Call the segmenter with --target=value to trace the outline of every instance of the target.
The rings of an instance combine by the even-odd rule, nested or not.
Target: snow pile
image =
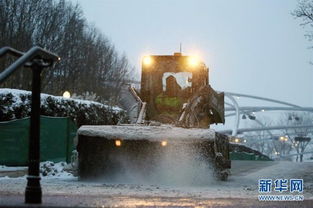
[[[122,138],[126,140],[143,140],[147,139],[151,141],[159,141],[168,140],[169,143],[174,140],[178,140],[187,142],[191,143],[196,140],[198,141],[215,140],[215,131],[211,129],[189,128],[189,129],[177,127],[169,126],[171,125],[151,126],[129,125],[99,126],[93,126],[85,125],[79,128],[78,133],[80,135],[98,137],[102,137],[108,139],[115,139]]]
[[[19,171],[24,170],[27,168],[25,167],[9,167],[4,165],[0,165],[0,172],[3,171]]]
[[[46,94],[41,94],[41,115],[56,117],[70,117],[78,126],[88,124],[92,125],[96,125],[117,124],[120,120],[125,121],[126,119],[125,112],[121,108],[117,107],[113,107],[96,102],[92,101],[80,100],[76,99],[64,98],[60,96],[54,96]],[[31,108],[31,92],[22,90],[10,89],[3,88],[5,89],[0,89],[0,121],[7,121],[11,120],[24,118],[30,116]]]
[[[40,165],[40,176],[44,178],[59,178],[68,179],[77,178],[70,172],[73,172],[72,169],[71,165],[66,163],[67,162],[60,162],[56,163],[49,161],[45,161],[47,162],[41,162]],[[27,171],[28,167],[22,166],[24,167],[9,167],[1,165],[0,168],[0,179],[17,178],[26,178],[27,176]]]
[[[73,178],[74,176],[72,173],[68,172],[69,168],[68,164],[64,162],[55,163],[50,161],[45,161],[47,162],[41,162],[40,165],[40,170],[41,176],[46,177],[66,178]]]
[[[0,176],[0,180],[4,180],[9,179],[11,178],[7,176]]]

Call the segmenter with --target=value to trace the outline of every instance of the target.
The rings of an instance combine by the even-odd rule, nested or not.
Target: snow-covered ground
[[[41,177],[48,178],[56,178],[60,179],[69,178],[74,178],[73,174],[67,171],[71,169],[71,165],[64,162],[60,162],[56,163],[49,161],[45,161],[47,162],[41,162],[40,165],[40,173]],[[19,167],[12,167],[8,166],[0,165],[0,180],[4,179],[5,178],[26,178],[27,170],[28,172],[28,167],[23,167],[25,166]]]
[[[266,178],[273,179],[285,178],[283,179],[299,178],[304,180],[304,190],[303,194],[306,199],[313,199],[313,178],[312,173],[313,167],[313,163],[300,163],[280,161],[279,162],[263,161],[232,161],[232,174],[227,182],[216,181],[209,174],[210,183],[205,185],[187,186],[150,184],[131,184],[119,183],[113,184],[100,181],[90,182],[79,181],[78,178],[61,170],[61,174],[53,176],[43,176],[41,182],[44,195],[63,195],[67,196],[72,195],[96,196],[125,197],[182,197],[192,199],[225,198],[244,198],[257,199],[258,194],[258,180]],[[0,196],[14,194],[23,195],[26,185],[26,177],[13,178],[7,177],[0,177]]]

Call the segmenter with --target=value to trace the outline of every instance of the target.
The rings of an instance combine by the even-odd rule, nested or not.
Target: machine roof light
[[[145,56],[143,59],[143,64],[147,66],[151,65],[153,61],[151,56]]]
[[[200,61],[200,59],[196,56],[190,56],[188,59],[188,64],[193,67],[195,67],[195,66],[199,65]]]

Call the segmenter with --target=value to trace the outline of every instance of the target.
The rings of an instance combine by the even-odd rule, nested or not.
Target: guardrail
[[[40,184],[39,166],[40,160],[40,104],[41,82],[40,75],[43,69],[43,68],[51,66],[55,63],[61,59],[57,55],[37,46],[35,46],[26,52],[22,52],[10,47],[4,47],[0,49],[0,59],[7,54],[17,57],[18,59],[3,71],[0,74],[0,85],[12,74],[16,71],[23,66],[32,68],[32,88],[31,111],[30,135],[29,144],[29,158],[28,171],[27,184],[25,192],[25,203],[42,203],[42,192]]]

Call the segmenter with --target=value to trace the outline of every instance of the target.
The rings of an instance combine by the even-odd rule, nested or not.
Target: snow
[[[305,199],[313,199],[313,179],[311,173],[313,167],[312,163],[279,162],[263,161],[232,161],[233,165],[232,174],[227,182],[215,181],[212,177],[210,184],[193,186],[177,185],[171,185],[127,183],[105,183],[101,181],[91,182],[80,181],[75,177],[64,177],[61,175],[53,177],[43,177],[41,182],[45,194],[78,195],[83,194],[93,196],[107,196],[140,197],[144,198],[155,197],[182,197],[192,199],[225,198],[248,198],[257,199],[258,191],[258,180],[264,178],[276,179],[281,178],[300,178],[304,179],[304,194]],[[0,181],[0,195],[9,192],[19,194],[23,194],[26,183],[26,178],[13,178],[3,177]]]
[[[0,180],[9,179],[11,178],[8,176],[2,176],[4,177],[0,177]]]
[[[9,171],[15,171],[24,170],[28,168],[26,167],[9,167],[4,165],[0,165],[0,171],[2,172],[6,171],[4,172]]]
[[[43,193],[43,206],[60,207],[161,207],[165,206],[172,207],[311,207],[311,201],[305,200],[313,200],[313,180],[312,175],[313,163],[276,162],[246,161],[234,161],[233,165],[232,174],[228,181],[224,182],[212,180],[210,184],[193,186],[128,183],[110,183],[101,181],[89,182],[81,181],[77,178],[47,177],[43,177],[41,181],[41,185]],[[305,202],[278,202],[274,204],[270,202],[258,203],[258,180],[264,178],[269,178],[273,179],[282,178],[304,178],[304,192],[300,194],[304,196]],[[26,185],[27,181],[26,178],[13,178],[3,177],[0,181],[0,205],[14,204],[9,207],[15,207],[14,205],[23,203]],[[279,194],[277,191],[270,194]],[[291,194],[288,192],[282,194]],[[176,174],[180,174],[178,170]]]
[[[56,178],[71,179],[75,178],[72,173],[68,173],[70,172],[66,171],[66,168],[69,168],[67,164],[64,162],[55,163],[50,161],[48,161],[40,163],[40,172],[42,177],[47,178]]]
[[[56,163],[49,161],[45,161],[47,162],[41,162],[40,165],[40,176],[44,178],[55,178],[70,179],[77,178],[71,173],[67,171],[71,168],[70,165],[64,162],[60,162]],[[6,179],[10,179],[11,177],[7,176],[11,173],[14,172],[25,173],[25,175],[13,178],[26,178],[27,176],[27,169],[29,168],[24,166],[20,167],[10,167],[2,165],[0,167],[0,177],[1,180]],[[5,173],[9,174],[7,175],[1,177],[1,175],[5,174]]]
[[[139,140],[146,139],[158,141],[161,140],[165,140],[169,138],[172,140],[186,140],[190,141],[197,140],[211,140],[215,138],[215,131],[211,129],[205,129],[193,128],[195,129],[190,128],[190,129],[175,127],[169,125],[155,126],[128,125],[110,125],[92,126],[84,125],[79,128],[78,133],[79,135],[90,136],[104,137],[108,139],[116,139],[120,138],[130,140],[134,140],[138,139]]]

